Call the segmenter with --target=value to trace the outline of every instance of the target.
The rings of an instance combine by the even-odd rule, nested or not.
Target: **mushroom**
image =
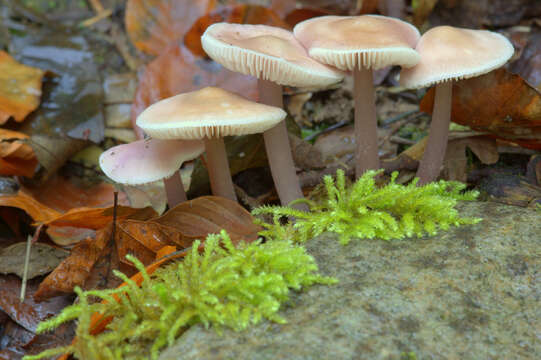
[[[452,92],[453,81],[478,76],[489,72],[505,64],[515,51],[512,45],[504,36],[497,33],[483,30],[473,30],[457,28],[446,26],[439,26],[431,29],[424,34],[419,41],[416,48],[421,57],[420,62],[413,68],[401,70],[400,81],[402,85],[408,88],[419,88],[436,84],[436,90],[431,124],[427,144],[417,172],[420,186],[436,179],[440,172],[446,149],[451,112]]]
[[[113,147],[102,153],[99,159],[100,166],[104,173],[115,182],[130,185],[140,185],[163,179],[168,203],[170,208],[182,202],[187,200],[185,191],[180,178],[179,169],[183,162],[195,159],[204,151],[204,144],[200,141],[193,141],[146,139]]]
[[[214,60],[230,70],[257,77],[260,101],[265,104],[283,108],[282,91],[282,85],[301,87],[325,87],[342,81],[344,75],[337,70],[321,64],[310,58],[301,44],[296,40],[291,32],[283,29],[264,25],[248,25],[219,23],[209,26],[201,38],[203,49]],[[274,127],[264,132],[264,139],[268,158],[274,183],[281,202],[284,206],[297,199],[304,197],[296,173],[290,147],[285,121],[282,121]],[[303,205],[298,204],[298,208],[308,209]]]
[[[345,71],[353,71],[354,86],[356,160],[356,178],[360,177],[366,170],[379,168],[375,95],[372,71],[393,65],[408,67],[414,66],[419,60],[419,56],[414,48],[420,36],[418,30],[412,25],[406,22],[389,17],[373,15],[364,15],[360,16],[326,16],[313,18],[299,23],[295,26],[293,31],[296,38],[307,48],[310,56],[319,61]]]
[[[282,109],[253,102],[240,96],[216,87],[207,87],[200,90],[181,94],[161,100],[144,110],[136,119],[136,124],[153,138],[168,139],[203,140],[205,145],[207,165],[212,192],[217,195],[236,201],[236,196],[229,168],[223,137],[227,136],[251,134],[265,131],[274,126],[285,118],[286,114]]]

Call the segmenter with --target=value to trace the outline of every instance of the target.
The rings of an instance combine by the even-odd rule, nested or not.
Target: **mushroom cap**
[[[439,26],[431,29],[424,34],[419,41],[416,48],[422,58],[415,67],[408,69],[403,69],[400,74],[400,83],[404,86],[410,88],[419,88],[446,81],[463,79],[478,76],[489,72],[505,64],[514,52],[513,46],[504,36],[497,33],[484,30],[475,30],[456,28],[448,26]]]
[[[204,143],[199,140],[173,140],[145,139],[126,144],[120,145],[110,148],[101,154],[99,160],[100,166],[104,173],[115,182],[130,185],[139,185],[167,178],[173,175],[181,166],[183,162],[195,159],[204,151]]]
[[[379,69],[387,66],[398,65],[405,67],[414,66],[419,60],[419,56],[414,48],[420,37],[419,31],[413,25],[395,18],[376,15],[346,16],[331,16],[315,17],[299,23],[295,26],[293,31],[295,36],[308,50],[310,56],[321,62],[338,68],[345,71],[350,71],[357,67],[362,67],[370,69]]]
[[[344,76],[342,72],[324,65],[310,58],[306,50],[294,37],[292,32],[280,28],[264,25],[255,25],[220,23],[216,23],[207,28],[201,39],[203,49],[214,60],[230,70],[262,79],[271,81],[281,85],[304,87],[323,87],[340,82]]]
[[[193,139],[216,138],[225,136],[250,134],[263,132],[273,127],[286,117],[286,112],[279,108],[250,101],[238,95],[216,87],[208,87],[195,91],[181,94],[161,100],[147,108],[137,117],[136,124],[152,137],[163,139]]]

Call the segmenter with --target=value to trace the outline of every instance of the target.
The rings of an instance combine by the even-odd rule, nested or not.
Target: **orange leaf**
[[[186,32],[190,27],[195,19],[210,11],[216,5],[216,0],[128,0],[126,7],[125,22],[128,35],[135,47],[144,52],[154,55],[158,55],[164,51],[170,43],[183,37]]]
[[[184,37],[184,43],[188,49],[198,56],[207,56],[201,45],[201,38],[207,27],[215,23],[222,22],[245,24],[261,24],[290,29],[290,27],[287,23],[280,19],[278,15],[271,10],[262,6],[254,5],[248,5],[244,4],[235,6],[222,6],[201,17],[193,24]]]
[[[16,61],[4,51],[0,51],[0,125],[5,123],[11,116],[18,122],[23,121],[25,117],[39,106],[41,94],[41,83],[45,71],[21,64]]]
[[[60,213],[38,201],[24,191],[20,191],[14,195],[8,195],[0,196],[0,206],[16,207],[25,211],[34,221],[39,222],[46,222],[59,216],[60,216]]]
[[[131,215],[125,220],[117,221],[114,243],[112,243],[112,227],[111,222],[107,227],[97,231],[95,239],[87,239],[75,245],[70,256],[63,261],[41,284],[35,296],[42,300],[62,293],[71,292],[75,285],[82,286],[90,275],[95,269],[94,265],[105,256],[110,256],[111,250],[116,249],[116,254],[122,263],[129,264],[125,259],[125,255],[129,253],[137,257],[145,265],[152,263],[156,258],[158,253],[164,246],[175,245],[180,248],[188,248],[195,239],[205,239],[209,233],[217,233],[224,228],[230,235],[232,240],[236,242],[240,240],[251,241],[255,240],[261,228],[254,224],[251,214],[235,201],[213,196],[206,196],[179,204],[164,215],[155,219],[144,218],[142,214]],[[128,219],[130,216],[138,217],[139,220]]]
[[[28,177],[33,177],[38,161],[31,146],[20,140],[24,140],[28,138],[28,136],[22,133],[4,129],[0,129],[0,175],[20,175]]]
[[[132,124],[139,138],[142,138],[142,130],[135,125],[135,119],[145,108],[162,99],[181,93],[196,90],[208,86],[218,86],[230,91],[240,94],[253,100],[257,100],[257,82],[255,78],[229,71],[216,63],[194,55],[182,45],[175,44],[146,66],[144,74],[140,80],[131,110]]]
[[[149,221],[149,223],[154,223],[176,229],[180,233],[182,238],[191,240],[204,239],[209,233],[219,233],[223,228],[227,231],[233,240],[243,239],[248,241],[252,241],[258,238],[257,232],[261,231],[261,227],[254,224],[252,215],[236,202],[225,198],[214,196],[204,196],[180,204],[170,210],[160,217]]]
[[[453,84],[452,121],[462,125],[468,126],[475,130],[489,133],[495,137],[514,142],[524,147],[541,150],[541,93],[529,85],[518,75],[512,74],[502,68],[481,76],[456,82]],[[434,94],[434,89],[430,89],[422,100],[420,106],[421,111],[432,113]]]
[[[50,225],[62,227],[69,226],[98,230],[104,227],[113,220],[113,206],[108,207],[96,208],[83,207],[72,209],[54,219],[45,222],[45,225]],[[129,217],[132,218],[142,213],[149,215],[143,218],[157,216],[157,214],[153,209],[149,207],[142,209],[133,208],[124,206],[117,206],[117,219],[121,220]]]

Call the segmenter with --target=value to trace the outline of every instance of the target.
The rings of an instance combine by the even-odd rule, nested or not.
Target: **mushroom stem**
[[[179,169],[173,175],[168,178],[163,179],[166,195],[167,201],[170,209],[181,203],[187,200],[187,197],[182,182]]]
[[[205,145],[207,165],[212,193],[215,195],[224,197],[237,202],[237,199],[232,180],[225,146],[223,138],[204,138]]]
[[[436,85],[432,119],[426,147],[419,165],[416,176],[420,179],[417,185],[423,185],[436,179],[440,172],[446,150],[448,137],[451,110],[452,96],[452,81],[448,81]]]
[[[377,120],[375,102],[375,92],[373,84],[373,79],[372,70],[359,66],[353,70],[354,84],[355,117],[354,122],[356,147],[356,151],[355,155],[356,159],[356,179],[363,175],[362,174],[368,170],[376,170],[380,168],[378,152]]]
[[[275,186],[282,205],[286,205],[293,201],[304,197],[300,186],[291,152],[291,148],[286,125],[285,120],[263,133],[267,156]],[[262,103],[276,107],[283,108],[282,90],[282,86],[270,81],[258,79],[258,84],[259,96]],[[298,204],[293,207],[302,210],[309,210],[305,204]]]

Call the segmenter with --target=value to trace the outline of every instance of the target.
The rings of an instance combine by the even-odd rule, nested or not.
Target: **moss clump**
[[[265,318],[280,323],[286,322],[277,313],[282,303],[288,299],[289,289],[297,289],[317,283],[331,284],[337,280],[318,275],[316,262],[303,248],[286,241],[255,242],[250,244],[242,243],[235,246],[224,231],[219,235],[209,235],[205,242],[205,250],[201,255],[197,250],[200,241],[194,242],[192,249],[183,261],[166,266],[150,278],[141,263],[135,257],[130,259],[144,275],[144,281],[140,287],[121,273],[116,274],[129,285],[121,288],[106,290],[83,291],[75,289],[81,301],[64,309],[58,316],[39,325],[38,332],[50,330],[67,321],[78,319],[77,340],[72,346],[48,350],[36,356],[26,356],[25,359],[37,359],[68,352],[80,359],[122,359],[157,358],[160,349],[170,344],[189,326],[198,323],[208,326],[212,324],[218,329],[224,326],[240,330]],[[95,311],[105,317],[114,316],[105,333],[90,336],[90,318]],[[108,302],[90,304],[88,300],[91,295]],[[114,300],[115,295],[120,297],[120,303]]]
[[[417,186],[417,179],[407,185],[402,185],[395,182],[398,173],[393,173],[390,182],[385,186],[378,188],[374,179],[381,171],[368,171],[350,187],[346,187],[346,178],[343,170],[338,170],[336,180],[330,176],[324,176],[324,186],[326,195],[322,201],[316,202],[304,199],[297,201],[309,203],[310,213],[288,207],[266,206],[254,210],[253,215],[272,214],[274,218],[273,224],[261,223],[267,229],[261,234],[271,238],[289,238],[301,243],[326,231],[337,233],[341,243],[346,244],[353,238],[380,238],[385,240],[436,233],[439,228],[446,230],[452,225],[472,224],[481,220],[476,218],[460,218],[455,206],[459,200],[474,200],[478,195],[476,191],[464,192],[465,185],[459,182],[445,181],[434,182],[421,186]],[[279,223],[283,216],[294,217],[297,222],[284,226]]]

